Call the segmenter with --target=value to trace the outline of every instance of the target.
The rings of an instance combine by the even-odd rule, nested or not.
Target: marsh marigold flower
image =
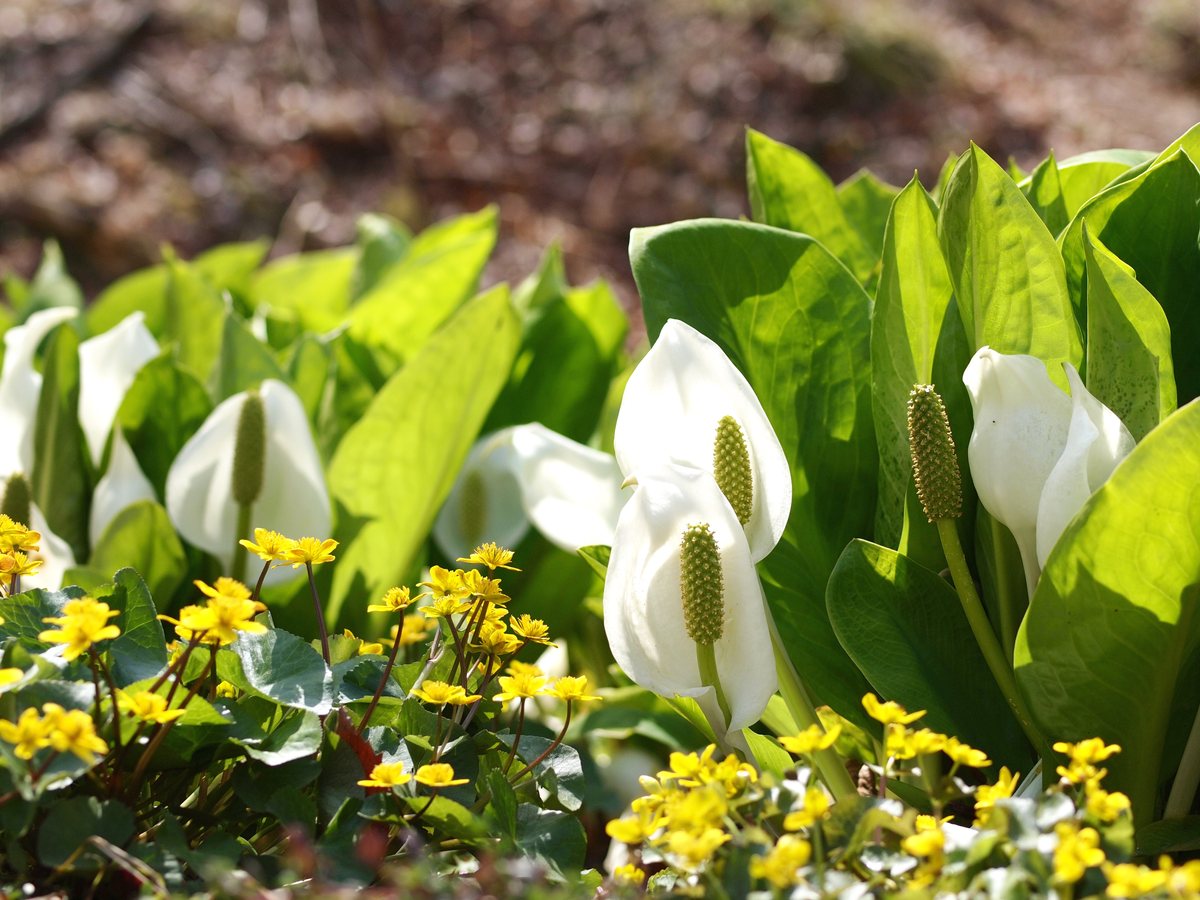
[[[337,548],[338,542],[333,539],[326,539],[322,540],[314,537],[302,537],[294,543],[292,547],[287,550],[283,558],[285,562],[291,563],[293,568],[305,565],[315,565],[333,561],[332,551]]]
[[[26,708],[14,723],[6,720],[0,720],[0,739],[14,746],[14,754],[20,759],[31,760],[38,750],[49,745],[47,724],[43,719],[38,710],[34,708]]]
[[[404,611],[413,601],[409,588],[405,587],[392,587],[385,592],[380,602],[368,605],[367,612],[382,612],[386,613]]]
[[[359,786],[382,789],[388,789],[404,785],[412,780],[412,776],[406,772],[403,763],[399,762],[381,763],[374,766],[368,778],[356,782]]]
[[[916,721],[925,715],[926,710],[920,710],[910,713],[901,705],[893,701],[882,702],[875,694],[869,692],[862,698],[862,705],[869,716],[885,725],[899,724],[906,725]]]
[[[84,762],[90,764],[94,763],[96,755],[108,753],[108,745],[96,734],[94,722],[89,714],[81,710],[66,710],[57,704],[48,703],[43,705],[43,712],[47,728],[47,736],[49,743],[56,751],[72,753]]]
[[[799,870],[808,863],[812,855],[812,848],[808,841],[795,835],[781,835],[774,846],[767,854],[752,858],[749,869],[751,877],[767,880],[776,889],[784,891],[799,884]]]
[[[411,695],[423,701],[437,706],[446,705],[467,705],[481,699],[481,695],[468,695],[463,687],[436,680],[425,680],[420,687],[412,690]]]
[[[118,691],[118,705],[121,710],[135,718],[154,723],[160,724],[174,720],[186,714],[186,710],[181,708],[169,709],[166,697],[147,691],[143,691],[132,694],[122,691]]]
[[[254,540],[240,539],[239,544],[258,556],[263,562],[280,561],[284,560],[287,554],[296,544],[294,540],[275,531],[263,528],[254,528]]]
[[[437,789],[460,785],[469,783],[467,778],[456,779],[454,769],[450,764],[442,763],[431,763],[420,767],[416,772],[415,780],[419,783],[433,789]]]
[[[510,617],[509,625],[513,633],[527,642],[540,644],[552,647],[556,646],[549,640],[549,632],[548,627],[544,621],[534,618],[527,614]]]
[[[780,742],[785,749],[792,754],[799,755],[811,754],[817,751],[827,749],[835,743],[842,730],[840,725],[835,725],[827,731],[821,724],[814,724],[794,736],[784,736],[780,738]]]
[[[499,547],[494,541],[477,546],[469,557],[456,559],[456,562],[483,565],[490,571],[501,569],[517,572],[522,570],[509,565],[514,556],[513,551]]]
[[[576,701],[577,702],[598,701],[602,699],[599,695],[588,694],[587,676],[561,676],[551,685],[545,689],[545,693],[566,702]]]
[[[37,635],[41,642],[65,644],[63,658],[68,661],[73,660],[89,650],[93,644],[120,636],[119,626],[108,623],[108,619],[119,615],[119,611],[110,609],[108,604],[87,596],[79,598],[70,600],[64,604],[62,617],[44,617],[43,622],[60,626],[59,630],[46,630]]]
[[[494,695],[493,699],[499,702],[507,702],[514,699],[522,699],[536,697],[542,692],[547,680],[544,675],[521,674],[509,676],[501,676],[498,680],[502,691]]]

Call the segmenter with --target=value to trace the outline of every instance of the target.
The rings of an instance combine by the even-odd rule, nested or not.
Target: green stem
[[[395,664],[400,645],[400,634],[398,633],[379,683],[370,703],[357,728],[357,732],[360,736],[368,726],[371,717],[390,678],[391,673]]]
[[[1163,814],[1164,819],[1178,818],[1188,815],[1200,784],[1200,709],[1198,709],[1191,728],[1175,778],[1172,784]]]
[[[563,741],[571,722],[572,712],[571,702],[567,701],[565,717],[561,730],[551,744],[536,758],[520,770],[510,780],[510,784],[515,786],[520,779],[533,770],[553,752]]]
[[[1022,585],[1015,583],[1012,577],[1013,568],[1010,553],[1014,546],[1011,541],[1006,540],[1002,530],[1005,527],[996,521],[992,521],[990,531],[995,568],[1000,634],[1006,657],[1011,659],[1015,645],[1017,632],[1023,612],[1017,607],[1027,605],[1027,594]]]
[[[506,776],[514,760],[523,729],[526,697],[520,698],[518,715],[512,743],[509,754],[501,770]]]
[[[1026,735],[1040,754],[1045,755],[1048,749],[1047,743],[1035,724],[1017,688],[1012,668],[992,628],[975,587],[959,538],[955,522],[951,519],[943,519],[936,522],[943,549],[961,604],[977,643],[994,678]]]
[[[772,641],[780,692],[796,724],[801,730],[816,725],[821,726],[820,720],[800,678],[783,649],[773,619],[769,618]],[[825,784],[839,801],[849,797],[857,796],[857,789],[840,756],[831,748],[816,751],[810,756]]]
[[[726,730],[731,720],[730,707],[722,686],[716,665],[714,643],[697,643],[696,648],[697,660],[702,684],[714,688],[718,704],[724,720],[723,725]]]
[[[232,564],[232,577],[239,581],[244,581],[247,557],[247,549],[239,543],[241,539],[249,536],[252,516],[252,504],[238,504],[238,511],[237,528],[234,541]]]
[[[331,656],[327,629],[322,606],[315,582],[315,578],[311,562],[306,562],[306,567],[312,600],[322,647],[322,654],[326,665],[331,666]]]

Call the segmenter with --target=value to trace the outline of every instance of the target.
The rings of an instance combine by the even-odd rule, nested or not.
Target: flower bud
[[[256,391],[251,391],[246,396],[241,408],[237,424],[234,451],[234,459],[231,477],[231,493],[234,500],[239,506],[248,506],[257,500],[262,490],[264,471],[266,442],[265,409],[261,395]]]
[[[749,522],[753,509],[753,476],[748,449],[743,431],[732,415],[725,415],[717,424],[713,453],[713,470],[715,479],[734,511],[740,523],[744,525]]]
[[[697,644],[712,644],[721,638],[724,628],[724,592],[720,557],[715,537],[709,525],[702,523],[688,526],[682,535],[680,562],[680,587],[685,629],[689,637]]]
[[[961,516],[962,497],[960,474],[954,442],[944,403],[932,385],[915,385],[911,390],[908,403],[908,428],[915,486],[922,507],[930,523]]]

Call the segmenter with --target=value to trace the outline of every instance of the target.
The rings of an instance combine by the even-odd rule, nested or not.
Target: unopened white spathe
[[[262,490],[252,509],[252,526],[275,530],[292,537],[328,537],[331,527],[330,502],[317,449],[301,402],[289,386],[270,378],[259,387],[265,414],[265,458]],[[238,509],[231,493],[232,468],[238,422],[247,392],[233,395],[218,405],[178,454],[169,471],[166,484],[166,507],[172,521],[186,541],[216,556],[227,569],[231,565],[234,545],[236,536]],[[269,580],[281,580],[294,571],[286,567],[273,569]]]
[[[730,707],[730,733],[757,722],[778,684],[763,594],[744,530],[709,471],[667,463],[641,470],[634,493],[620,513],[604,588],[604,626],[615,661],[634,682],[665,697],[677,695],[695,698],[713,724],[722,720],[713,689],[702,683],[695,644],[685,628],[680,579],[681,539],[689,525],[707,523],[716,538],[722,571],[725,608],[723,634],[714,644],[717,672]]]
[[[116,415],[127,392],[139,371],[160,353],[157,341],[144,324],[145,314],[139,311],[131,314],[106,332],[82,342],[79,346],[80,373],[79,420],[94,463],[99,464]]]
[[[614,451],[623,474],[640,480],[643,469],[669,462],[713,472],[713,448],[719,421],[731,415],[742,430],[749,452],[753,484],[752,512],[745,529],[754,562],[762,560],[775,547],[783,533],[790,512],[792,497],[790,468],[781,445],[752,387],[717,344],[684,322],[672,319],[663,326],[657,340],[628,379],[615,428]]]
[[[971,399],[975,424],[967,451],[971,475],[981,502],[992,516],[1011,530],[1020,549],[1028,586],[1031,594],[1049,553],[1073,517],[1135,445],[1132,437],[1118,417],[1089,393],[1071,364],[1064,364],[1071,389],[1070,397],[1052,382],[1041,359],[1025,355],[1004,355],[985,346],[977,350],[962,377]]]
[[[444,553],[452,559],[469,555],[473,548],[484,542],[494,542],[504,547],[514,548],[528,532],[530,523],[523,506],[520,486],[513,468],[512,428],[507,428],[482,438],[471,449],[433,525],[433,536]]]
[[[30,476],[33,463],[34,425],[43,382],[43,376],[35,370],[33,363],[38,346],[51,330],[78,313],[73,307],[55,307],[34,313],[21,325],[11,328],[4,334],[5,352],[0,379],[0,433],[5,437],[0,443],[0,479],[18,472]]]

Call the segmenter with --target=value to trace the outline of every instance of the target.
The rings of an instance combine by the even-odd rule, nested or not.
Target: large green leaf
[[[356,224],[357,243],[361,250],[351,284],[351,296],[356,299],[369,291],[394,264],[404,257],[412,240],[411,232],[400,222],[386,215],[372,213],[361,216]]]
[[[1062,372],[1058,363],[1066,360],[1078,366],[1082,355],[1081,339],[1068,296],[1061,259],[1052,235],[1011,178],[975,144],[961,157],[947,185],[937,228],[972,352],[985,344],[1002,353],[1027,353],[1043,359],[1053,371]]]
[[[1031,205],[1053,235],[1057,235],[1068,225],[1070,218],[1064,197],[1060,174],[1053,152],[1033,170],[1029,178],[1025,192]]]
[[[857,232],[873,259],[878,260],[882,252],[885,230],[892,204],[901,189],[877,179],[869,170],[862,169],[837,187],[838,198],[848,221]]]
[[[162,624],[157,618],[157,610],[146,582],[133,568],[122,568],[113,576],[114,589],[107,602],[114,608],[121,610],[121,616],[114,620],[122,632],[110,645],[111,673],[118,686],[124,687],[134,682],[159,675],[168,665],[168,653]]]
[[[166,262],[168,272],[163,326],[161,338],[164,343],[174,343],[179,363],[203,382],[207,380],[217,361],[221,344],[222,327],[226,306],[219,293],[201,274],[188,264],[169,255]]]
[[[41,510],[51,531],[68,543],[77,559],[86,558],[88,545],[88,521],[93,483],[90,460],[78,417],[79,381],[79,339],[72,324],[67,323],[58,327],[49,337],[44,369],[44,378],[34,429],[34,458],[31,483],[33,501]]]
[[[946,580],[894,551],[859,539],[847,546],[830,577],[827,596],[828,611],[839,640],[879,693],[910,708],[929,711],[924,722],[934,729],[960,738],[987,751],[994,761],[1025,771],[1033,756],[976,643],[956,593]]]
[[[351,286],[359,256],[358,248],[343,248],[285,256],[270,263],[257,273],[250,286],[250,300],[255,310],[286,318],[291,317],[309,331],[324,332],[336,327],[341,323],[350,304]]]
[[[1170,329],[1164,312],[1156,300],[1137,280],[1133,271],[1107,249],[1085,227],[1084,232],[1087,273],[1087,385],[1092,394],[1116,413],[1139,440],[1176,408],[1176,390],[1170,343]]]
[[[257,387],[263,380],[272,379],[286,382],[286,378],[270,349],[253,335],[234,310],[227,310],[222,325],[219,356],[210,379],[210,392],[214,400],[218,402],[242,391]]]
[[[403,257],[382,274],[373,287],[357,300],[349,314],[350,334],[367,347],[383,349],[397,360],[406,359],[476,291],[480,277],[496,240],[498,225],[496,207],[488,207],[478,212],[458,217],[431,227],[414,238]]]
[[[1196,213],[1200,198],[1200,175],[1188,154],[1181,150],[1130,179],[1109,188],[1084,205],[1060,239],[1072,299],[1080,309],[1085,305],[1084,281],[1087,263],[1083,234],[1083,224],[1115,256],[1132,268],[1139,282],[1160,302],[1170,324],[1172,353],[1179,400],[1185,403],[1200,394],[1200,354],[1194,351],[1200,344],[1200,303],[1196,303],[1196,285],[1200,283],[1200,251]]]
[[[1067,158],[1057,163],[1058,177],[1064,205],[1068,218],[1072,218],[1083,205],[1112,181],[1135,166],[1142,164],[1153,158],[1153,154],[1146,151],[1114,149],[1088,152]]]
[[[746,136],[748,186],[753,217],[758,222],[809,235],[822,242],[831,253],[844,263],[861,283],[867,283],[877,262],[844,211],[834,184],[820,167],[805,154],[749,128]]]
[[[520,332],[503,286],[480,295],[453,317],[377,394],[362,419],[346,433],[336,450],[328,473],[332,493],[361,527],[344,547],[334,571],[334,587],[328,615],[335,620],[346,596],[375,596],[409,574],[437,512],[511,368]]]
[[[270,699],[281,705],[324,715],[332,706],[332,674],[319,653],[311,644],[288,632],[278,629],[271,629],[263,633],[240,633],[236,641],[218,653],[217,670],[219,677],[252,694]]]
[[[582,825],[575,816],[556,810],[542,809],[537,804],[523,803],[518,807],[516,826],[516,846],[522,854],[542,863],[561,880],[573,882],[583,866],[587,842]]]
[[[143,578],[151,596],[156,597],[165,604],[183,582],[187,572],[187,560],[184,548],[164,508],[153,500],[145,499],[126,506],[108,525],[98,539],[88,562],[90,568],[103,572],[110,572],[130,566]]]
[[[792,469],[793,506],[784,539],[763,565],[770,605],[791,658],[818,697],[848,717],[861,717],[860,697],[868,685],[835,639],[825,611],[825,584],[845,542],[872,530],[877,460],[870,408],[869,326],[870,301],[847,270],[814,238],[756,224],[715,220],[699,220],[633,231],[630,252],[634,274],[643,300],[647,330],[654,337],[669,317],[684,320],[717,342],[752,384],[778,435]]]
[[[147,477],[162,497],[169,468],[181,448],[200,426],[214,406],[201,382],[169,356],[164,355],[150,362],[139,371],[123,400],[117,414],[117,421]]]
[[[1104,786],[1129,794],[1138,825],[1153,818],[1161,783],[1174,771],[1200,698],[1200,620],[1196,610],[1200,563],[1200,404],[1199,400],[1177,411],[1143,440],[1096,493],[1060,538],[1046,563],[1016,645],[1016,676],[1042,732],[1051,740],[1077,740],[1097,736],[1124,748],[1106,764],[1112,772]]]

